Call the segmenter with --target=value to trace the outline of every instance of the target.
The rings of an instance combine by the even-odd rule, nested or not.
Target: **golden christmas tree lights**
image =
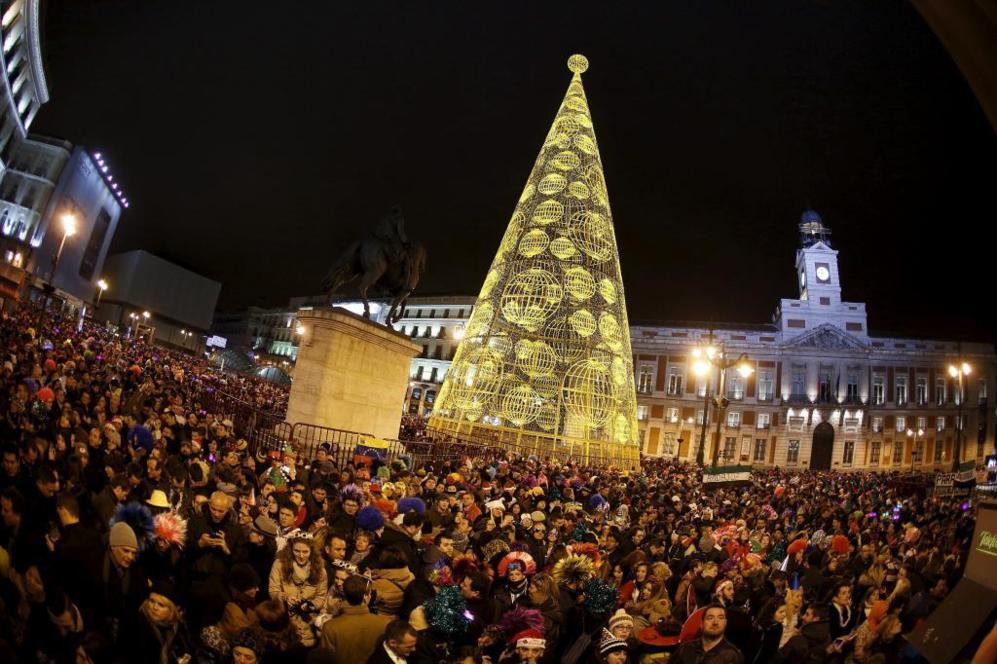
[[[465,333],[435,404],[430,429],[543,456],[570,457],[588,463],[634,467],[639,451],[632,355],[619,258],[603,170],[581,77],[589,65],[584,55],[572,55],[567,65],[574,74],[483,284]]]

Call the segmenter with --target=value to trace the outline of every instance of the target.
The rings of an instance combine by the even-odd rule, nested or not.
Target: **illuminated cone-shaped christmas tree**
[[[620,264],[603,170],[581,76],[589,66],[585,56],[573,55],[567,63],[574,75],[537,159],[480,292],[460,346],[437,399],[429,427],[462,437],[496,441],[522,451],[573,457],[588,462],[634,465],[639,451],[631,347]]]

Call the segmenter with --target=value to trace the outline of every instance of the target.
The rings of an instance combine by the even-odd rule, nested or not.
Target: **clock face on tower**
[[[818,281],[822,283],[827,283],[830,279],[830,273],[828,267],[824,265],[819,265],[816,269],[816,276]]]

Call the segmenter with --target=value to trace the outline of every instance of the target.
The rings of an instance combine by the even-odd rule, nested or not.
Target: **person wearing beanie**
[[[627,664],[629,648],[625,641],[614,636],[610,631],[603,629],[602,634],[597,647],[599,662],[606,664]]]
[[[233,636],[231,640],[232,658],[233,664],[256,664],[261,661],[265,650],[263,643],[258,634],[257,630],[248,628],[241,630]]]
[[[159,579],[147,593],[147,597],[138,610],[138,619],[120,634],[120,652],[125,662],[173,662],[184,661],[184,657],[191,659],[194,654],[194,646],[178,603],[178,597],[174,584]]]
[[[117,630],[123,622],[133,620],[148,591],[149,583],[144,566],[138,559],[138,542],[134,530],[125,522],[118,522],[111,529],[108,539],[108,546],[103,556],[95,556],[87,575],[96,590],[79,599],[81,609],[88,624],[92,624],[96,621],[106,621],[112,631]]]
[[[634,628],[634,619],[622,608],[616,611],[610,618],[608,622],[608,628],[613,636],[624,641],[628,641],[632,635]]]
[[[424,516],[415,511],[408,511],[402,516],[400,525],[394,521],[382,522],[383,526],[380,530],[380,536],[369,554],[358,566],[362,571],[377,566],[383,551],[389,547],[394,546],[402,552],[407,562],[407,566],[414,575],[418,572],[421,564],[416,545],[417,538],[421,537]],[[380,512],[374,511],[380,518]],[[358,516],[358,527],[361,520]]]

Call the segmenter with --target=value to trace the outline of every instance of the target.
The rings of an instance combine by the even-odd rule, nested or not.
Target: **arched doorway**
[[[827,421],[821,423],[814,429],[810,463],[811,470],[829,470],[831,467],[834,439],[834,429]]]

